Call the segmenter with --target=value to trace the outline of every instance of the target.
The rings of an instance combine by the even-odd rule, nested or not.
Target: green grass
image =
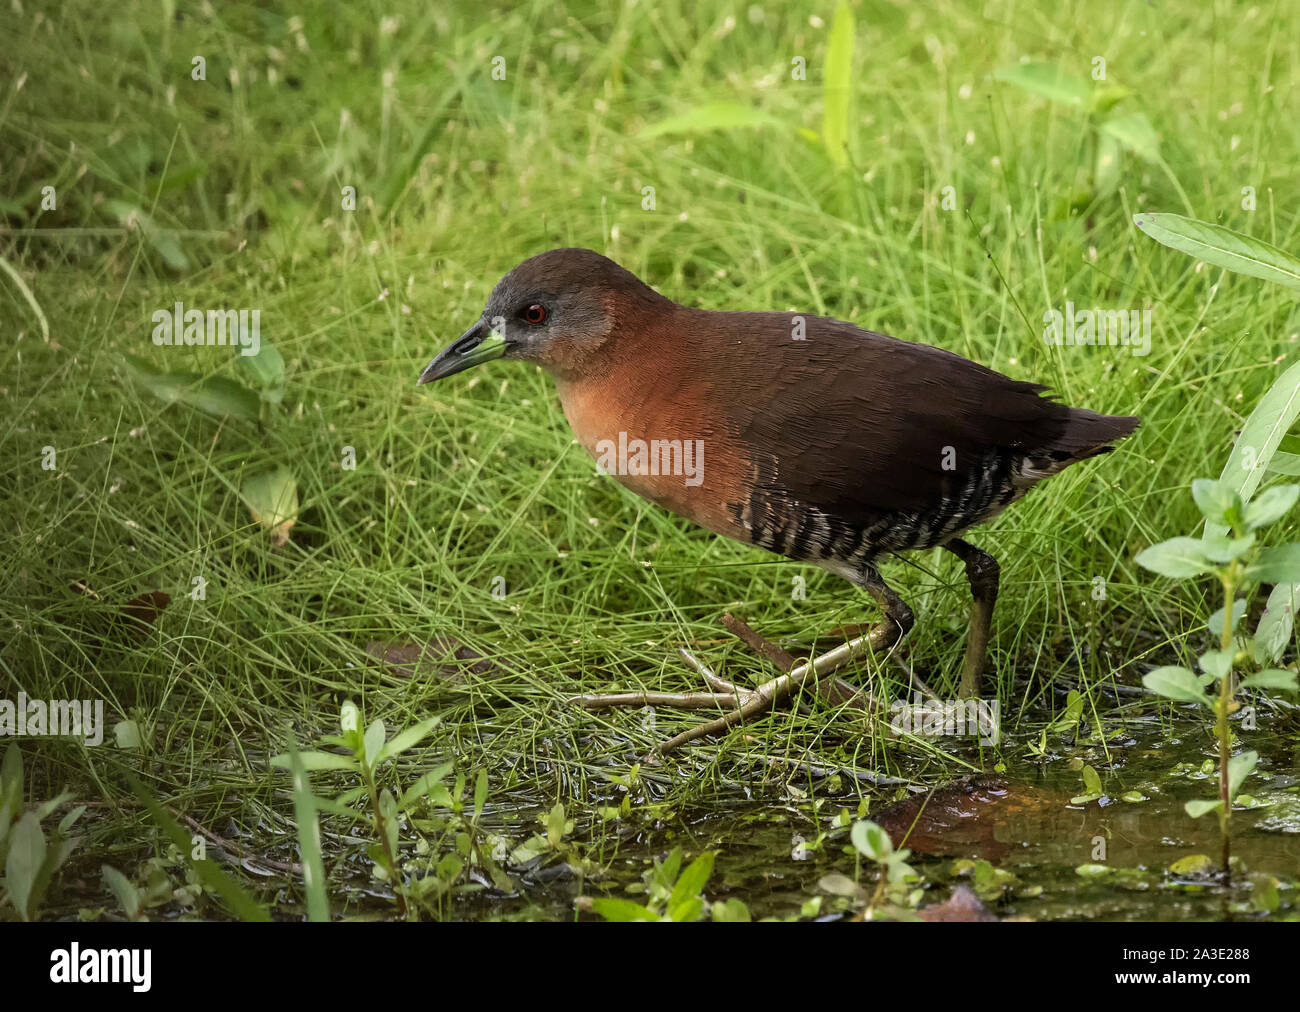
[[[29,285],[50,332],[9,276],[0,275],[0,509],[1,695],[105,699],[113,720],[134,717],[145,732],[142,754],[42,740],[23,744],[37,796],[68,784],[101,805],[82,850],[126,868],[157,839],[123,777],[137,768],[161,797],[208,827],[288,825],[294,809],[269,755],[331,731],[343,698],[396,726],[443,714],[430,746],[469,773],[487,768],[494,800],[548,809],[558,800],[587,815],[645,750],[696,716],[574,710],[564,700],[581,691],[697,688],[674,654],[683,642],[739,682],[764,680],[769,671],[717,627],[726,609],[804,650],[839,626],[873,619],[871,601],[839,579],[706,534],[598,476],[559,412],[550,380],[535,368],[500,362],[424,389],[413,383],[424,363],[476,317],[495,280],[527,255],[568,244],[601,250],[680,302],[714,309],[807,310],[958,352],[1014,377],[1049,383],[1067,403],[1143,418],[1143,428],[1111,456],[1071,468],[972,538],[1003,563],[991,675],[1009,721],[1057,707],[1053,686],[1137,683],[1144,665],[1174,657],[1206,608],[1203,590],[1151,579],[1132,560],[1141,547],[1192,527],[1191,478],[1217,473],[1246,414],[1292,357],[1300,323],[1282,291],[1199,265],[1148,240],[1131,223],[1138,210],[1170,210],[1216,221],[1296,250],[1298,31],[1286,4],[1012,3],[858,4],[849,170],[837,175],[823,151],[780,127],[637,138],[645,126],[708,101],[750,104],[787,123],[819,131],[830,4],[815,23],[791,7],[706,3],[316,6],[294,22],[260,6],[79,2],[2,11],[0,253]],[[772,757],[933,782],[984,760],[886,740],[819,706],[777,715],[645,771],[657,798],[688,805],[761,787]],[[288,363],[287,395],[265,429],[154,401],[129,380],[126,353],[165,369],[239,377],[233,355],[212,349],[154,348],[150,315],[178,300],[194,308],[253,307]],[[1052,61],[1085,78],[1095,54],[1160,134],[1163,165],[1126,160],[1118,192],[1069,214],[1091,140],[1077,116],[989,77],[1022,58]],[[932,686],[955,689],[969,599],[960,567],[937,551],[884,570],[917,616],[907,656]],[[1040,319],[1069,299],[1081,307],[1154,309],[1152,354],[1045,345]],[[283,463],[293,468],[304,508],[289,545],[273,550],[237,496],[244,477]],[[486,673],[449,657],[414,678],[368,659],[366,644],[436,639],[466,645],[491,659]],[[172,601],[146,631],[113,622],[128,600],[157,588]],[[146,210],[155,231],[124,228],[109,200]],[[168,267],[158,232],[172,234],[187,266]],[[207,57],[207,81],[190,80],[192,56]],[[790,80],[792,56],[808,60],[808,81]],[[57,210],[40,211],[42,186],[57,187]],[[358,210],[340,209],[341,187],[356,186]],[[866,663],[850,678],[898,680]],[[794,575],[807,577],[807,601],[791,601]],[[41,470],[44,446],[57,448],[57,471]],[[956,187],[958,211],[938,205],[946,185]],[[1240,209],[1246,185],[1257,188],[1258,210]],[[340,467],[344,445],[356,447],[357,470]],[[195,576],[206,580],[206,601],[188,598]],[[494,56],[506,58],[506,80],[491,80]]]

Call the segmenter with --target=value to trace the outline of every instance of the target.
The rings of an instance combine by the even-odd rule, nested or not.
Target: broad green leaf
[[[670,894],[677,877],[682,864],[683,854],[680,848],[674,848],[663,862],[655,867],[655,873],[654,877],[657,884],[663,887],[665,899]]]
[[[1259,757],[1256,751],[1246,751],[1230,758],[1228,764],[1228,778],[1229,798],[1235,798],[1242,784],[1248,775],[1255,769]]]
[[[877,824],[869,820],[863,820],[855,823],[851,828],[850,839],[855,848],[863,855],[874,861],[882,861],[887,859],[893,850],[892,840],[887,832]]]
[[[1144,212],[1134,216],[1134,222],[1149,236],[1162,244],[1224,269],[1281,284],[1300,291],[1300,259],[1266,242],[1216,224],[1169,213]]]
[[[441,716],[431,716],[397,734],[381,748],[375,759],[375,764],[404,753],[417,745],[436,727],[441,723]]]
[[[259,388],[265,389],[283,386],[285,375],[285,364],[282,355],[272,343],[262,340],[259,344],[258,354],[249,356],[241,353],[238,357],[239,364]]]
[[[5,885],[15,909],[23,921],[29,921],[34,918],[39,900],[37,885],[39,875],[46,858],[46,841],[38,819],[34,813],[28,812],[21,817],[10,832],[5,867]]]
[[[1083,713],[1084,697],[1076,690],[1069,690],[1065,708],[1061,714],[1051,722],[1047,730],[1069,733],[1075,729],[1082,718]]]
[[[1188,537],[1176,537],[1144,549],[1136,558],[1137,563],[1143,567],[1165,576],[1181,579],[1199,575],[1213,570],[1214,566],[1205,553],[1200,540]]]
[[[1267,469],[1270,473],[1280,474],[1290,476],[1300,476],[1300,455],[1279,450],[1274,453]]]
[[[173,271],[182,272],[189,269],[190,264],[179,243],[175,231],[160,227],[152,216],[138,206],[119,200],[107,200],[103,206],[127,229],[138,229],[145,239]]]
[[[1210,535],[1202,538],[1201,543],[1202,550],[1207,558],[1216,563],[1227,563],[1242,556],[1254,546],[1256,538],[1253,533],[1240,538],[1234,538]]]
[[[716,852],[707,850],[691,863],[681,874],[673,888],[668,904],[670,910],[676,908],[690,900],[699,896],[712,873]]]
[[[1220,477],[1220,481],[1228,483],[1246,501],[1253,496],[1282,440],[1300,413],[1300,363],[1287,369],[1272,385],[1252,411],[1241,431]],[[1222,535],[1228,533],[1222,526],[1207,522],[1205,530],[1206,535]]]
[[[904,881],[910,879],[919,879],[914,868],[905,862],[901,857],[911,852],[905,850],[891,856],[887,864],[887,873],[888,881],[892,883]]]
[[[296,480],[287,468],[281,467],[273,471],[247,478],[239,493],[249,509],[253,519],[270,532],[272,545],[279,548],[289,540],[290,532],[298,517],[299,505]]]
[[[70,810],[59,822],[57,829],[60,835],[66,835],[87,809],[87,805],[80,805]]]
[[[699,920],[703,914],[704,900],[697,896],[688,899],[676,905],[669,905],[667,912],[670,921],[677,923],[691,923]]]
[[[1276,912],[1280,908],[1281,898],[1278,888],[1279,880],[1271,876],[1260,876],[1253,881],[1251,902],[1256,911],[1268,913]]]
[[[550,811],[548,815],[546,825],[548,841],[553,849],[558,849],[561,845],[563,837],[567,828],[564,808],[561,803],[557,803]]]
[[[838,169],[846,168],[850,162],[849,155],[853,57],[855,41],[855,24],[852,9],[847,0],[841,0],[834,15],[829,35],[824,82],[824,106],[822,140],[833,165]]]
[[[1090,102],[1091,110],[1094,115],[1103,116],[1111,111],[1114,106],[1132,94],[1131,90],[1120,86],[1102,86],[1092,85]]]
[[[1287,691],[1297,691],[1297,673],[1281,669],[1266,669],[1249,676],[1240,683],[1238,688],[1263,688]]]
[[[731,898],[726,900],[713,903],[711,910],[712,919],[716,922],[740,922],[747,923],[752,920],[750,912],[746,904],[738,898]]]
[[[1203,854],[1192,854],[1179,859],[1171,863],[1168,870],[1175,875],[1202,875],[1214,872],[1215,866],[1211,858]],[[1217,806],[1218,802],[1208,802],[1212,807]],[[1193,806],[1200,803],[1192,802]]]
[[[713,103],[697,106],[681,114],[664,119],[648,126],[639,132],[638,137],[645,139],[672,133],[701,133],[727,129],[748,128],[785,125],[781,120],[761,110],[745,105],[734,103]]]
[[[1099,775],[1091,765],[1084,765],[1081,771],[1081,776],[1084,783],[1086,794],[1099,796],[1104,793]]]
[[[304,769],[309,771],[320,770],[357,770],[357,760],[351,756],[314,751],[300,752],[298,757]],[[270,764],[278,768],[293,769],[288,753],[282,753],[271,757]]]
[[[373,814],[370,810],[359,810],[352,808],[347,804],[335,799],[317,796],[315,802],[318,810],[341,816],[355,822],[368,824]]]
[[[441,784],[442,780],[450,773],[453,767],[451,763],[447,763],[424,774],[401,795],[398,804],[399,811],[406,811],[410,808],[422,797],[429,794],[434,787]]]
[[[105,883],[121,905],[128,918],[134,920],[138,918],[140,910],[140,896],[138,891],[125,875],[113,867],[104,863],[101,867],[101,873]]]
[[[1231,485],[1211,479],[1200,478],[1193,481],[1191,489],[1194,500],[1205,518],[1217,524],[1230,525],[1233,520],[1239,518],[1242,510],[1242,502],[1240,497]]]
[[[1193,800],[1185,803],[1185,810],[1190,817],[1194,819],[1202,816],[1210,812],[1216,811],[1222,809],[1222,800],[1216,800],[1212,801],[1206,800]]]
[[[1300,495],[1300,486],[1292,485],[1270,487],[1261,493],[1245,506],[1243,516],[1246,526],[1252,530],[1275,522],[1287,513],[1295,504]]]
[[[74,794],[69,791],[64,791],[49,800],[38,805],[34,810],[38,821],[42,821],[50,815],[59,807],[73,798]]]
[[[1147,673],[1142,680],[1146,687],[1164,697],[1178,701],[1195,702],[1211,707],[1211,702],[1193,673],[1185,668],[1174,666],[1164,666]]]
[[[257,394],[232,379],[219,376],[205,377],[197,373],[160,373],[155,371],[143,360],[129,354],[125,358],[127,370],[135,382],[166,404],[181,403],[217,417],[231,417],[248,421],[257,421],[260,413],[260,400]]]
[[[1263,614],[1258,623],[1253,646],[1253,657],[1257,664],[1275,663],[1281,658],[1292,638],[1295,618],[1295,609],[1300,598],[1300,583],[1278,583],[1272,588]]]
[[[546,817],[546,839],[551,845],[551,849],[558,849],[564,838],[564,806],[557,801]]]
[[[1221,638],[1223,634],[1224,609],[1221,607],[1212,613],[1207,623],[1208,630],[1215,637]],[[1247,609],[1247,602],[1241,598],[1233,600],[1232,611],[1232,628],[1236,629]]]
[[[1300,583],[1300,544],[1287,544],[1263,549],[1253,563],[1245,568],[1245,577],[1250,580],[1266,583]]]
[[[1022,63],[1000,68],[993,73],[993,79],[1011,84],[1053,101],[1080,108],[1087,106],[1092,102],[1092,89],[1087,81],[1063,70],[1055,64],[1043,63]]]
[[[818,880],[818,888],[833,895],[856,897],[862,892],[861,888],[855,881],[840,873],[829,873]]]
[[[1141,113],[1110,115],[1101,122],[1100,129],[1103,134],[1114,138],[1140,158],[1151,163],[1158,163],[1160,159],[1159,148],[1159,138],[1154,128],[1146,116]]]
[[[1236,652],[1235,648],[1229,648],[1225,650],[1213,650],[1205,652],[1199,659],[1200,667],[1205,672],[1212,675],[1217,679],[1223,678],[1231,669]]]
[[[385,723],[380,719],[376,718],[367,728],[364,735],[364,750],[365,762],[368,767],[373,768],[377,764],[379,755],[384,746],[386,735]]]
[[[128,750],[141,748],[143,739],[137,722],[131,718],[116,723],[113,728],[115,743],[118,748]]]
[[[658,922],[661,918],[652,911],[642,905],[626,899],[607,897],[590,899],[591,910],[610,922],[626,922],[639,921]]]

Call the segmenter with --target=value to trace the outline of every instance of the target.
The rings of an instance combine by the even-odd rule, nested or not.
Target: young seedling
[[[375,863],[378,876],[388,881],[394,889],[401,917],[408,917],[408,899],[417,895],[406,881],[398,857],[399,816],[409,812],[426,796],[437,796],[450,804],[451,799],[441,782],[451,770],[450,764],[433,769],[422,776],[397,799],[387,787],[379,788],[376,774],[380,767],[419,744],[441,720],[431,716],[387,739],[384,721],[377,719],[362,730],[360,710],[350,700],[342,705],[340,717],[341,735],[324,737],[324,743],[345,748],[350,754],[314,751],[275,755],[272,765],[294,771],[296,777],[303,778],[309,770],[346,770],[359,776],[363,784],[333,799],[312,796],[307,807],[359,821],[369,818],[376,842],[367,847],[367,853]],[[357,800],[364,800],[369,815],[350,806]],[[303,855],[319,869],[316,854]],[[319,887],[319,883],[308,882],[309,891]],[[300,782],[295,788],[300,792],[307,788]]]
[[[1263,548],[1257,544],[1257,532],[1283,517],[1300,499],[1300,485],[1274,486],[1246,503],[1228,483],[1201,478],[1192,484],[1192,496],[1209,525],[1227,530],[1223,535],[1211,528],[1203,538],[1177,537],[1155,545],[1138,554],[1137,562],[1145,568],[1174,579],[1186,580],[1212,574],[1221,582],[1224,605],[1209,618],[1209,630],[1219,637],[1219,646],[1199,657],[1200,676],[1181,666],[1163,666],[1144,675],[1143,682],[1151,690],[1174,701],[1198,703],[1214,713],[1218,747],[1219,799],[1189,801],[1185,808],[1193,819],[1217,811],[1222,844],[1221,869],[1225,885],[1229,880],[1231,805],[1259,757],[1253,750],[1232,757],[1228,717],[1241,707],[1234,697],[1237,689],[1248,688],[1296,691],[1297,673],[1266,666],[1277,663],[1290,640],[1293,619],[1290,603],[1292,584],[1300,583],[1300,543]],[[1240,631],[1250,595],[1264,582],[1277,585],[1253,637]],[[1237,683],[1233,669],[1250,664],[1262,668]]]
[[[618,897],[578,897],[574,904],[581,910],[594,913],[609,921],[691,922],[700,920],[708,913],[714,921],[750,921],[749,910],[743,902],[735,898],[711,903],[703,897],[703,890],[712,872],[716,852],[707,850],[682,871],[683,853],[677,847],[662,861],[656,861],[652,869],[643,876],[646,899],[645,904]]]

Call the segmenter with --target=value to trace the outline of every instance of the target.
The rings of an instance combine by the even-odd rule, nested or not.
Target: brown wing
[[[785,498],[817,508],[851,525],[865,527],[887,515],[933,509],[940,501],[959,497],[995,458],[1040,460],[1059,467],[1106,449],[1106,444],[1134,430],[1137,419],[1108,417],[1071,408],[1042,396],[1042,385],[1016,381],[952,353],[866,331],[830,318],[805,317],[805,340],[792,340],[791,315],[766,313],[707,313],[710,343],[737,363],[729,378],[731,389],[723,399],[732,434],[749,447],[759,475]]]

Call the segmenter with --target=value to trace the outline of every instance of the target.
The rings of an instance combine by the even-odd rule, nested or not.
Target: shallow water
[[[958,882],[971,885],[994,915],[1036,920],[1139,920],[1300,919],[1300,777],[1294,728],[1277,719],[1274,733],[1242,732],[1240,746],[1261,753],[1232,818],[1235,871],[1231,887],[1175,863],[1200,853],[1217,866],[1220,850],[1216,817],[1189,818],[1183,802],[1217,795],[1209,731],[1191,723],[1171,725],[1152,716],[1107,723],[1108,740],[1049,738],[1046,755],[1035,754],[1039,735],[1010,735],[997,752],[1005,766],[925,788],[894,783],[871,789],[867,817],[885,827],[920,876],[912,908],[945,902]],[[858,817],[862,794],[851,772],[755,764],[729,752],[722,777],[681,804],[670,799],[687,772],[668,763],[620,786],[627,767],[609,766],[610,780],[588,779],[581,801],[565,800],[565,827],[558,847],[542,842],[553,802],[522,791],[493,793],[473,834],[509,878],[471,871],[424,915],[452,919],[573,919],[579,895],[644,899],[643,876],[676,847],[690,860],[707,849],[719,852],[704,894],[709,900],[740,898],[754,917],[840,919],[861,913],[863,898],[832,893],[822,880],[829,875],[848,876],[874,892],[876,877],[850,846],[848,824]],[[323,823],[331,905],[337,917],[392,918],[396,912],[390,888],[372,877],[364,825],[341,826],[335,819]],[[269,814],[255,825],[223,826],[224,835],[252,858],[241,863],[278,918],[300,918],[301,881],[283,871],[298,859],[293,823]],[[403,861],[419,875],[445,857],[467,816],[444,837],[446,809],[432,809],[401,829]],[[79,877],[85,896],[68,889],[55,916],[76,916],[77,904],[103,904],[94,860]],[[218,910],[205,903],[201,912],[168,904],[150,909],[151,918],[215,916]],[[1085,801],[1081,766],[1087,763],[1099,774],[1104,795]],[[970,764],[981,756],[965,738],[942,744]],[[557,772],[553,782],[581,792],[581,784]],[[423,855],[413,845],[422,833],[434,847]],[[1255,902],[1271,883],[1277,901]],[[283,862],[270,869],[259,857]]]
[[[911,862],[924,879],[923,905],[946,900],[954,883],[981,879],[976,890],[997,916],[1034,919],[1183,920],[1297,916],[1300,911],[1300,770],[1290,737],[1253,735],[1241,744],[1260,751],[1260,764],[1243,786],[1244,802],[1232,815],[1234,881],[1226,890],[1210,874],[1170,868],[1181,859],[1206,854],[1212,872],[1221,853],[1216,816],[1193,819],[1183,809],[1184,801],[1217,796],[1217,773],[1203,765],[1214,756],[1208,733],[1190,726],[1172,737],[1156,717],[1126,720],[1106,745],[1061,743],[1040,762],[1024,756],[1035,736],[1006,742],[1007,766],[870,808],[869,816],[915,854]],[[536,877],[524,873],[522,894],[506,900],[479,896],[460,909],[460,916],[500,916],[525,905],[533,915],[572,916],[572,898],[579,893],[637,897],[641,879],[651,860],[681,846],[689,858],[705,848],[719,850],[708,898],[742,898],[755,916],[848,916],[861,906],[820,889],[819,881],[831,871],[854,877],[859,865],[836,818],[843,805],[856,812],[857,794],[828,778],[789,789],[747,799],[725,794],[679,810],[669,818],[622,826],[616,856],[605,862],[605,875],[585,882],[562,865]],[[1270,914],[1256,910],[1251,898],[1257,881],[1276,877],[1280,902]],[[1103,797],[1083,802],[1084,782],[1069,760],[1094,766],[1102,779]],[[972,861],[988,861],[997,871],[970,868]]]

